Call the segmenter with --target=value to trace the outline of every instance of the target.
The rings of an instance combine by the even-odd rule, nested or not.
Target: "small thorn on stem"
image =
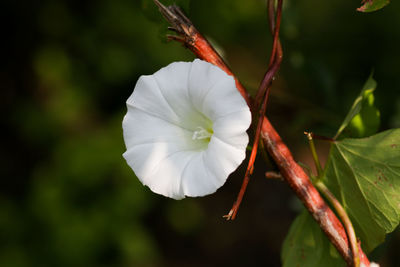
[[[237,217],[236,216],[238,209],[238,207],[237,202],[235,202],[232,207],[228,214],[227,215],[223,215],[223,219],[224,218],[227,220],[233,220]]]
[[[167,28],[167,29],[176,33],[180,33],[179,32],[176,28],[170,26],[168,27]]]
[[[267,171],[265,174],[266,178],[269,179],[276,179],[283,180],[283,175],[282,177],[281,173],[276,172],[272,171]]]
[[[183,37],[178,36],[174,35],[167,35],[166,38],[167,36],[167,41],[175,41],[185,44],[185,38]]]

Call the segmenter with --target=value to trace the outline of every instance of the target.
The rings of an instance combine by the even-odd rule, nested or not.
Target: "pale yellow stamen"
[[[211,137],[213,133],[207,130],[200,126],[196,127],[196,129],[199,129],[193,132],[192,140],[199,140],[204,139],[211,138]]]

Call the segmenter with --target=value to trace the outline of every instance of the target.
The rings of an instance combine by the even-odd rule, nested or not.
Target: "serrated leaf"
[[[318,225],[307,211],[305,210],[295,219],[284,242],[281,255],[282,262],[283,267],[295,267],[299,266],[310,267],[339,267],[346,266],[344,261],[329,241]]]
[[[357,11],[364,12],[372,12],[380,9],[384,7],[390,3],[390,1],[388,0],[364,0],[362,1],[362,5],[361,7],[357,9]]]
[[[348,137],[358,138],[365,137],[369,136],[377,132],[380,124],[380,113],[378,109],[374,106],[374,97],[373,93],[376,88],[377,84],[373,78],[372,73],[364,85],[361,92],[354,102],[349,112],[345,118],[343,122],[335,136],[334,139],[338,139]]]
[[[398,226],[400,219],[400,129],[392,129],[367,138],[359,139],[346,139],[332,143],[330,154],[325,169],[323,182],[340,201],[349,215],[355,229],[357,237],[359,237],[366,252],[370,251],[384,241],[386,234],[391,232]]]

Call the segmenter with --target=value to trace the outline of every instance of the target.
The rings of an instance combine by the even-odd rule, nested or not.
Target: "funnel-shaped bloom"
[[[248,138],[246,131],[251,123],[251,113],[246,103],[236,88],[234,79],[216,66],[201,60],[196,60],[192,62],[175,62],[161,69],[152,75],[140,77],[132,94],[127,101],[128,111],[123,120],[124,137],[127,150],[123,155],[129,165],[143,184],[148,186],[153,192],[176,199],[181,199],[187,196],[202,196],[213,193],[224,184],[227,178],[241,163],[244,159]]]

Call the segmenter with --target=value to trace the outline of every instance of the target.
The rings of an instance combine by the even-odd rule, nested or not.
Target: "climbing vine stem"
[[[266,116],[264,116],[261,128],[261,138],[267,151],[277,166],[283,178],[302,202],[305,207],[309,212],[349,266],[353,266],[353,258],[347,235],[343,225],[321,196],[316,188],[311,182],[309,177],[298,163],[294,159],[290,151]],[[161,4],[158,0],[154,0],[163,15],[171,25],[174,32],[180,36],[169,37],[169,39],[177,41],[190,50],[199,58],[215,65],[219,67],[235,79],[237,88],[246,101],[251,108],[254,101],[245,88],[233,73],[221,57],[202,34],[197,30],[193,24],[183,13],[178,6],[174,5],[167,7]],[[359,250],[360,262],[367,266],[371,264],[359,245]],[[278,42],[277,51],[281,50],[280,42]],[[268,6],[275,6],[269,0]],[[269,10],[269,15],[274,11]]]

